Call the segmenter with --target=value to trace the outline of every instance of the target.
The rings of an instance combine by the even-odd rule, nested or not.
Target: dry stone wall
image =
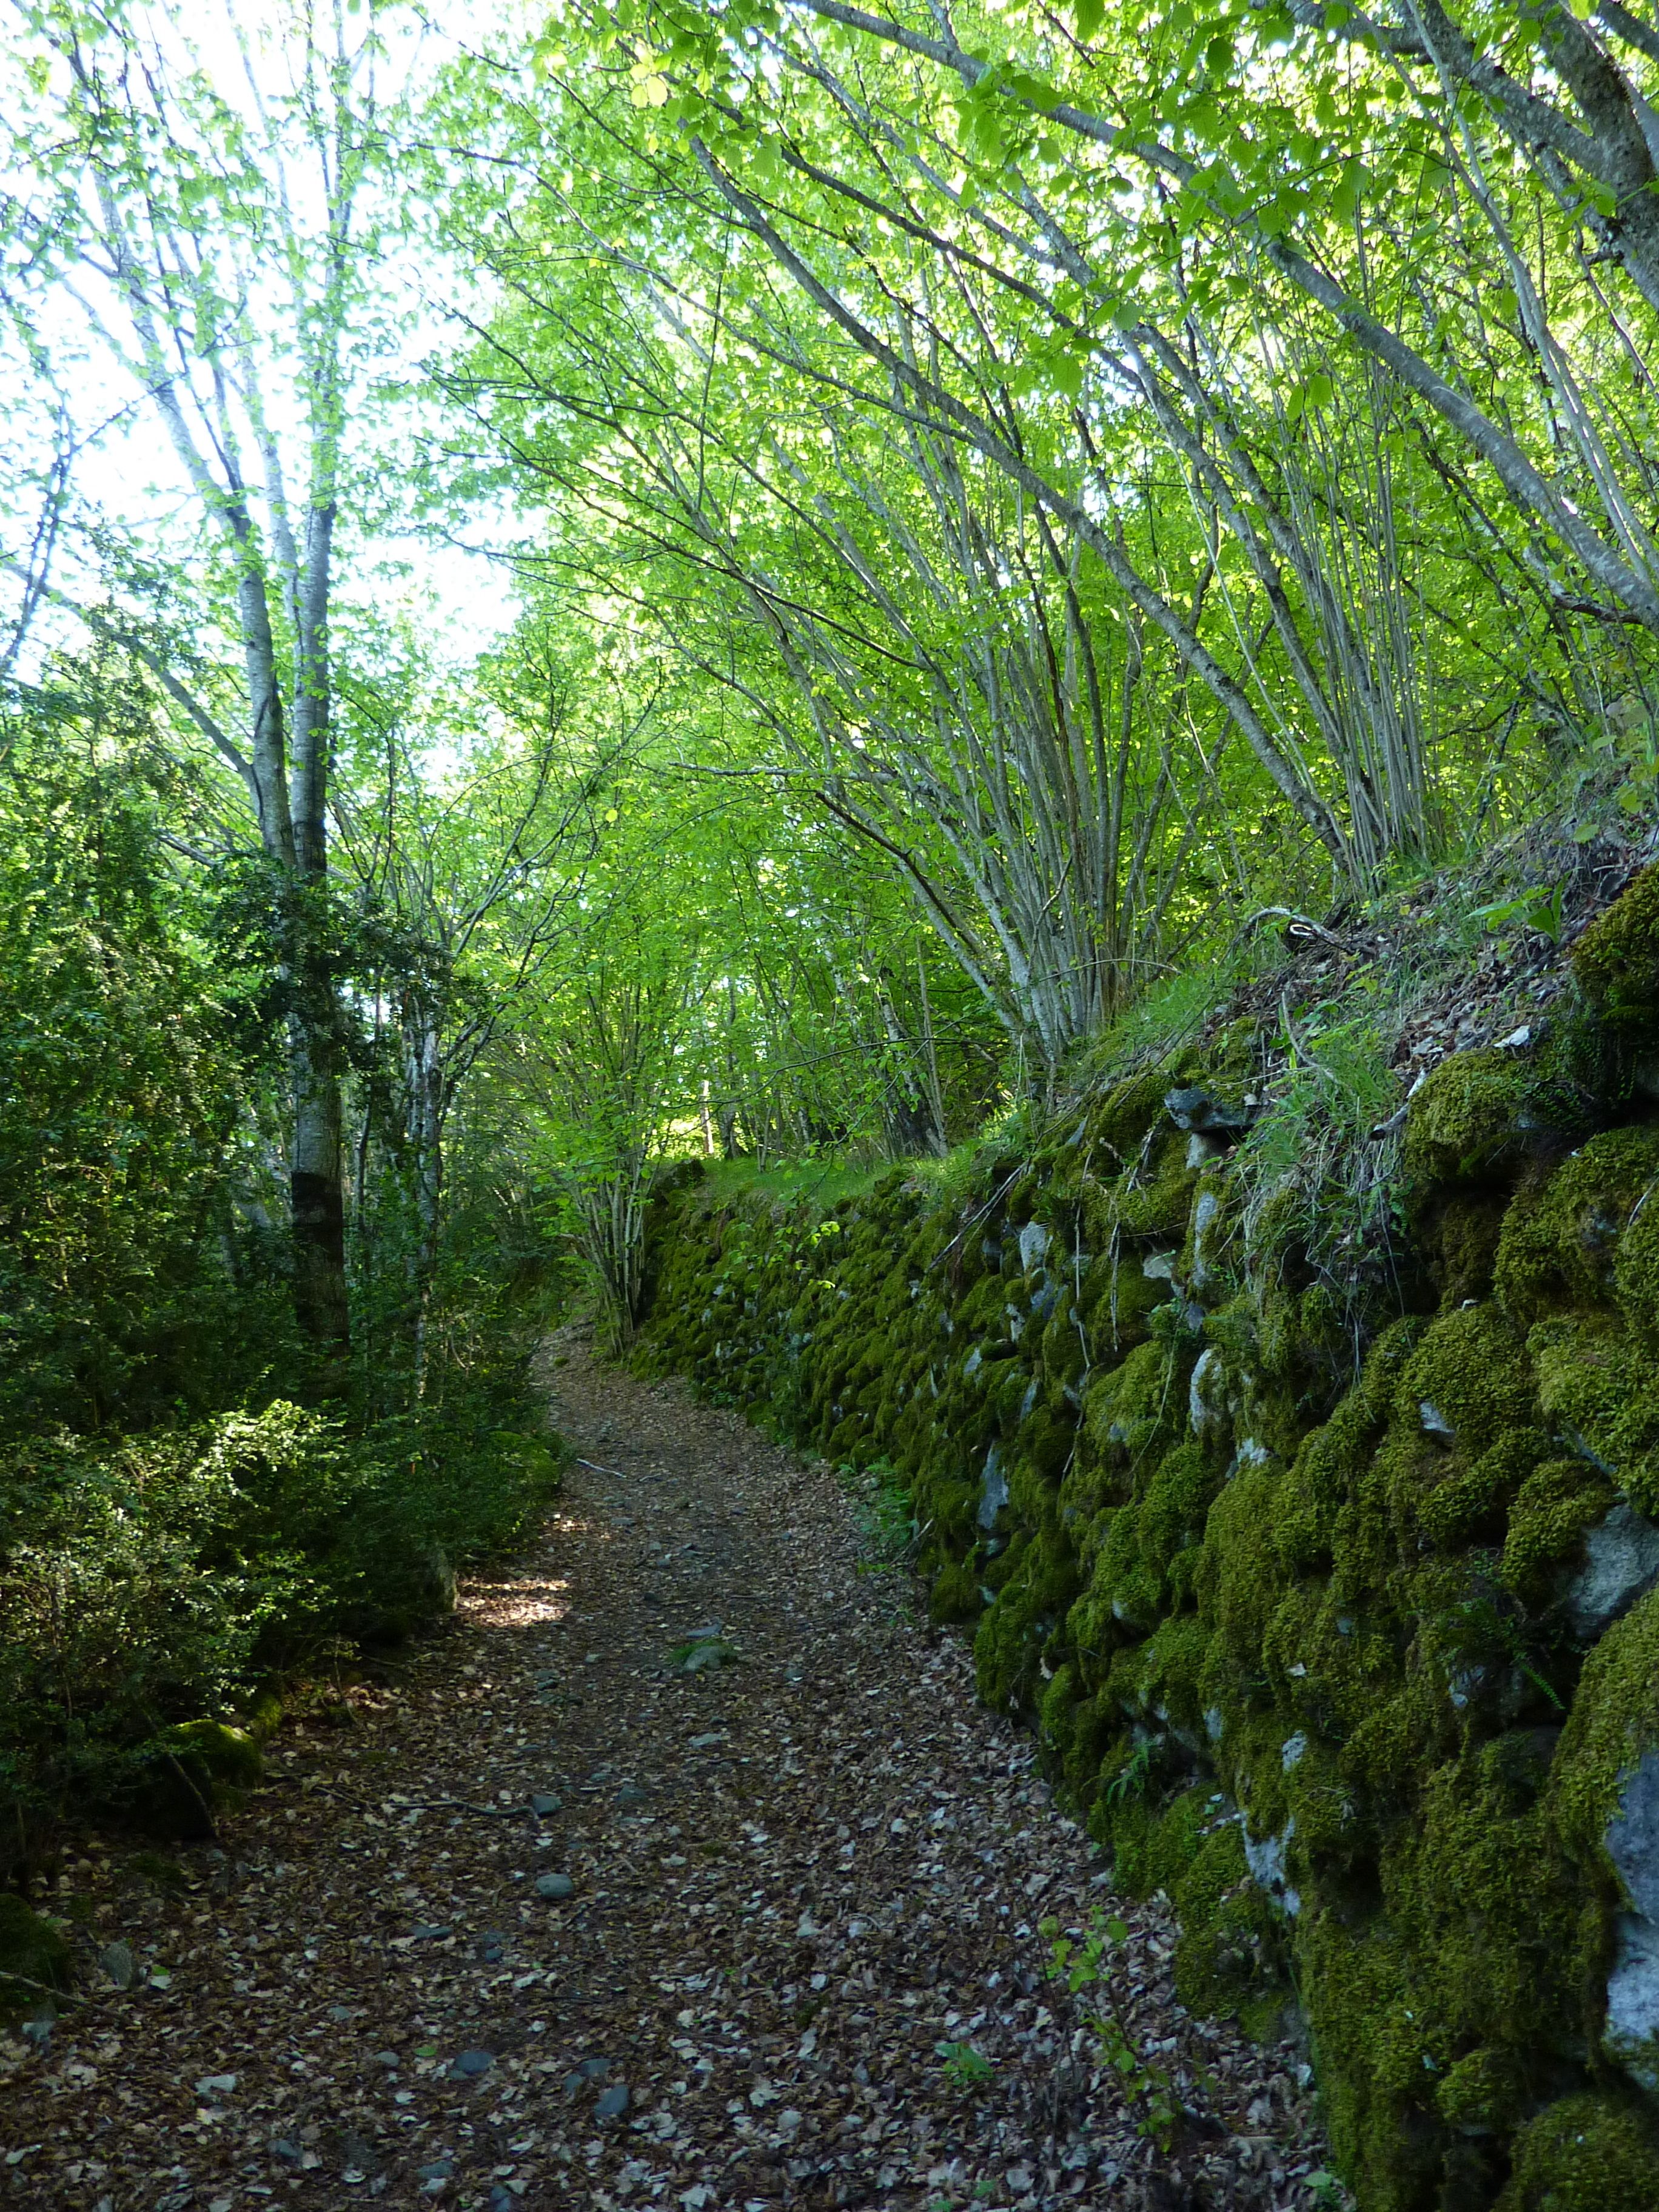
[[[1182,1917],[1178,1986],[1194,2009],[1235,2012],[1264,2033],[1304,2023],[1338,2160],[1367,2212],[1583,2212],[1659,2203],[1659,878],[1644,877],[1580,941],[1581,1012],[1526,1048],[1445,1060],[1410,1103],[1389,1249],[1356,1255],[1342,1282],[1310,1256],[1305,1219],[1256,1193],[1245,1236],[1246,1037],[1222,1036],[1200,1060],[1162,1067],[1082,1103],[1032,1145],[984,1158],[965,1192],[895,1176],[831,1212],[719,1202],[689,1170],[657,1207],[645,1355],[848,1466],[889,1463],[909,1490],[935,1618],[971,1628],[981,1696],[1026,1716],[1125,1888],[1168,1891]]]

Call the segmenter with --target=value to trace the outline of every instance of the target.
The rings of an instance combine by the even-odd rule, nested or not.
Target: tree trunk
[[[431,1008],[419,1006],[406,1027],[407,1075],[410,1096],[409,1132],[414,1159],[415,1192],[418,1224],[416,1255],[416,1300],[414,1394],[417,1401],[424,1397],[427,1368],[428,1322],[437,1262],[443,1174],[444,1075],[439,1018]]]
[[[289,1058],[294,1106],[290,1188],[296,1315],[306,1333],[320,1347],[335,1355],[346,1351],[349,1335],[345,1264],[341,1090],[331,1051],[313,1026],[296,1018],[290,1027]]]

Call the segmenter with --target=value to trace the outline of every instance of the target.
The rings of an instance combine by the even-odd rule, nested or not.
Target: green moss
[[[1565,1304],[1612,1307],[1615,1297],[1617,1259],[1621,1242],[1659,1182],[1659,1129],[1645,1125],[1608,1131],[1589,1140],[1539,1188],[1512,1207],[1504,1224],[1496,1268],[1497,1296],[1512,1319],[1523,1328]],[[1651,1235],[1644,1236],[1626,1275],[1627,1292],[1644,1321],[1651,1318]]]
[[[1506,2131],[1521,2104],[1523,2093],[1513,2051],[1482,2045],[1465,2054],[1451,2066],[1436,2087],[1435,2101],[1440,2115],[1449,2126],[1461,2132],[1490,2136]]]
[[[1431,1278],[1446,1308],[1459,1307],[1466,1299],[1484,1297],[1491,1292],[1508,1203],[1506,1193],[1459,1189],[1419,1211],[1415,1240],[1427,1263]]]
[[[1255,1468],[1237,1472],[1211,1507],[1197,1590],[1200,1612],[1208,1625],[1218,1631],[1233,1664],[1248,1675],[1260,1668],[1266,1629],[1285,1581],[1274,1539],[1277,1503],[1284,1477],[1271,1468]]]
[[[1054,1311],[1042,1330],[1037,1356],[1048,1390],[1063,1395],[1066,1385],[1077,1385],[1082,1379],[1086,1364],[1085,1336],[1079,1328],[1070,1286],[1062,1289]]]
[[[203,1717],[173,1730],[169,1747],[182,1760],[199,1764],[216,1789],[233,1791],[250,1790],[261,1778],[264,1765],[257,1739],[248,1729]]]
[[[1606,1872],[1602,1838],[1619,1804],[1625,1776],[1659,1740],[1659,1591],[1654,1591],[1607,1631],[1588,1657],[1551,1774],[1551,1802],[1563,1838],[1582,1863]]]
[[[1090,1362],[1097,1369],[1110,1370],[1149,1338],[1151,1314],[1168,1299],[1170,1287],[1167,1280],[1146,1276],[1139,1252],[1108,1250],[1093,1262],[1085,1281],[1078,1310],[1084,1319]]]
[[[1107,1791],[1109,1799],[1115,1787],[1118,1844],[1114,1872],[1120,1887],[1133,1896],[1148,1896],[1160,1890],[1172,1896],[1193,1866],[1222,1803],[1209,1787],[1187,1787],[1161,1803],[1156,1801],[1160,1764],[1155,1755],[1148,1760],[1148,1745],[1138,1744]]]
[[[1147,1634],[1157,1624],[1166,1605],[1167,1595],[1164,1576],[1143,1557],[1138,1530],[1138,1514],[1130,1509],[1115,1514],[1097,1559],[1090,1588],[1107,1599],[1113,1620],[1137,1636]]]
[[[1186,1866],[1165,1879],[1181,1926],[1173,1961],[1176,1994],[1188,2008],[1204,2014],[1238,2017],[1257,2033],[1278,2031],[1290,1994],[1284,1933],[1270,1905],[1249,1875],[1238,1824],[1214,1795],[1194,1790],[1188,1800],[1197,1802],[1198,1835]]]
[[[1535,1606],[1546,1603],[1562,1569],[1579,1559],[1584,1533],[1604,1517],[1617,1497],[1613,1483],[1596,1468],[1583,1460],[1554,1458],[1537,1466],[1522,1485],[1510,1513],[1500,1570],[1504,1586]]]
[[[1222,1471],[1212,1453],[1196,1442],[1188,1442],[1164,1455],[1152,1473],[1135,1516],[1136,1536],[1141,1557],[1148,1566],[1166,1577],[1177,1554],[1193,1544],[1202,1530],[1209,1506],[1221,1487]]]
[[[1659,2203],[1659,2143],[1651,2114],[1607,2094],[1589,2093],[1562,2100],[1528,2121],[1514,2139],[1511,2172],[1493,2212],[1632,2212]]]
[[[1389,1927],[1377,1919],[1308,1908],[1297,1931],[1298,1963],[1334,2162],[1342,2172],[1367,2175],[1370,2212],[1419,2212],[1432,2201],[1440,2136],[1430,2107],[1437,2066],[1414,1999],[1406,1947]]]
[[[1582,934],[1572,949],[1572,964],[1578,980],[1603,1022],[1638,1033],[1650,1030],[1659,1012],[1659,867],[1643,870],[1628,887]]]
[[[976,1618],[983,1605],[978,1577],[969,1559],[948,1562],[934,1577],[928,1597],[929,1620],[939,1625],[969,1621]]]
[[[1507,1179],[1540,1150],[1571,1139],[1588,1127],[1588,1103],[1568,1080],[1541,1068],[1528,1055],[1492,1049],[1452,1054],[1434,1070],[1412,1103],[1407,1121],[1403,1163],[1407,1184],[1419,1206],[1427,1194],[1445,1186]]]
[[[1185,1238],[1195,1175],[1186,1165],[1188,1138],[1172,1127],[1155,1139],[1144,1158],[1109,1188],[1105,1218],[1117,1235],[1178,1247]],[[1099,1249],[1105,1246],[1099,1201],[1091,1197],[1090,1209],[1091,1237]]]
[[[1192,1747],[1200,1745],[1206,1737],[1200,1685],[1211,1632],[1193,1614],[1179,1614],[1161,1621],[1153,1633],[1128,1656],[1128,1674],[1133,1684],[1133,1703],[1146,1722],[1172,1729]]]
[[[1168,1124],[1163,1098],[1170,1081],[1168,1071],[1155,1066],[1119,1084],[1090,1109],[1085,1124],[1085,1149],[1090,1157],[1103,1156],[1114,1165],[1131,1163],[1149,1133]]]
[[[918,1474],[914,1487],[918,1522],[928,1526],[936,1540],[948,1543],[969,1544],[974,1540],[980,1497],[979,1485],[970,1480],[961,1480],[954,1465],[943,1474],[928,1469]]]
[[[1074,1715],[1080,1702],[1077,1676],[1071,1666],[1062,1665],[1053,1675],[1042,1694],[1039,1711],[1039,1728],[1042,1741],[1063,1755],[1071,1747],[1074,1729]]]
[[[1523,1339],[1496,1306],[1489,1303],[1443,1316],[1431,1326],[1403,1365],[1391,1407],[1396,1426],[1419,1433],[1436,1433],[1425,1404],[1449,1425],[1456,1450],[1472,1461],[1486,1451],[1509,1429],[1536,1427],[1537,1409],[1528,1370]]]
[[[1065,1471],[1072,1455],[1073,1425],[1070,1419],[1061,1417],[1040,1402],[1020,1423],[1016,1433],[1018,1453],[1030,1467],[1036,1482],[1041,1488],[1045,1507],[1049,1495]]]
[[[1127,1476],[1153,1453],[1161,1438],[1167,1438],[1164,1449],[1176,1441],[1177,1427],[1185,1424],[1184,1386],[1177,1379],[1175,1359],[1162,1343],[1152,1340],[1137,1347],[1119,1366],[1097,1377],[1084,1395],[1083,1422],[1099,1463]]]
[[[9,1892],[0,1892],[0,2010],[19,2013],[32,2011],[40,2002],[42,1990],[67,1990],[70,1984],[70,1960],[68,1947],[56,1928],[32,1911],[23,1899]]]
[[[1536,1368],[1540,1405],[1565,1440],[1603,1465],[1646,1513],[1659,1511],[1659,1363],[1642,1350],[1616,1315],[1603,1311],[1567,1314],[1536,1323],[1527,1340]]]
[[[1547,1431],[1518,1426],[1506,1431],[1470,1465],[1449,1455],[1413,1502],[1417,1524],[1430,1540],[1443,1552],[1461,1549],[1475,1541],[1503,1541],[1510,1504],[1552,1447]]]
[[[1062,1541],[1049,1534],[1010,1546],[1008,1571],[979,1623],[974,1645],[976,1680],[981,1698],[995,1710],[1028,1711],[1036,1700],[1044,1646],[1078,1593],[1078,1578],[1073,1557]],[[996,1587],[996,1562],[988,1572],[988,1579]]]

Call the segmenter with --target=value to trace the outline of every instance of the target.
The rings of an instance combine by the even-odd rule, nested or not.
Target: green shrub
[[[527,1534],[557,1480],[558,1460],[545,1441],[501,1432],[490,1440],[457,1435],[441,1452],[434,1437],[391,1426],[355,1439],[324,1417],[276,1401],[259,1414],[230,1413],[206,1425],[113,1439],[63,1436],[15,1443],[0,1457],[0,1820],[9,1850],[78,1802],[156,1810],[159,1778],[184,1767],[198,1795],[248,1779],[218,1724],[247,1703],[263,1676],[300,1662],[329,1639],[400,1637],[452,1601],[455,1566]]]

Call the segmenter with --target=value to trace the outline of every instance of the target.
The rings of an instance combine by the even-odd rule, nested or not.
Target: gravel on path
[[[975,1704],[967,1650],[921,1620],[908,1576],[872,1559],[854,1497],[729,1413],[594,1362],[579,1330],[565,1329],[544,1351],[552,1417],[581,1456],[536,1555],[465,1584],[454,1621],[282,1734],[267,1784],[204,1844],[166,1859],[88,1838],[49,1902],[78,1924],[88,1972],[44,2042],[0,2037],[0,2201],[102,2212],[251,2212],[255,2206],[664,2207],[670,2212],[771,2212],[774,2207],[1112,2206],[1115,2212],[1303,2212],[1334,2202],[1295,2046],[1261,2050],[1175,2003],[1168,1912],[1115,1899],[1087,1837],[1053,1808],[1028,1736]],[[1048,1972],[1047,1917],[1075,1932],[1105,1913],[1128,1923],[1112,1954],[1120,2067]],[[1177,2117],[1146,2132],[1160,2095]]]

